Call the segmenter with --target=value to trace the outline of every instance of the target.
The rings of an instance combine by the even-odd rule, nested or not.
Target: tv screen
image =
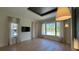
[[[22,32],[29,32],[30,31],[30,27],[22,27]]]

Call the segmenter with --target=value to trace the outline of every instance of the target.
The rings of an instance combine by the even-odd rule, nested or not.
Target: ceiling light
[[[60,21],[70,19],[71,18],[71,14],[69,8],[65,7],[60,7],[57,9],[56,20],[56,21]]]

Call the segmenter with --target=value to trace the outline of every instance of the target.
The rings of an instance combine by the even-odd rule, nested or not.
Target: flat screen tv
[[[26,27],[22,26],[21,31],[24,32],[29,32],[30,31],[30,27]]]

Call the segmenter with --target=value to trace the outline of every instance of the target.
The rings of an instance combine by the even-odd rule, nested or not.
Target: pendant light
[[[68,7],[60,7],[57,9],[56,20],[56,21],[60,21],[70,19],[71,18],[71,14],[70,11]]]

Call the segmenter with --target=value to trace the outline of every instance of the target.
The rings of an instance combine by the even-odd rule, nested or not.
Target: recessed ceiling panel
[[[56,7],[29,7],[28,9],[33,12],[41,16],[47,15],[47,14],[55,12],[57,9]]]

